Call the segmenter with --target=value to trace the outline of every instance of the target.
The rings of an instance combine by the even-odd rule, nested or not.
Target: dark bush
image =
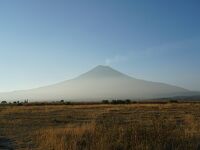
[[[71,105],[73,103],[69,102],[65,102],[65,105]]]
[[[112,100],[112,102],[110,103],[115,104],[126,104],[126,101],[124,100]]]
[[[168,102],[173,103],[178,103],[178,100],[171,100]]]
[[[109,104],[109,100],[103,100],[102,103],[105,104]]]
[[[60,103],[64,103],[64,100],[60,100]]]
[[[127,104],[130,104],[132,102],[130,101],[132,100],[129,99],[125,100],[126,105]]]

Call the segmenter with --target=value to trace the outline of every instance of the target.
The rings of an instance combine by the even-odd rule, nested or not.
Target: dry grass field
[[[173,149],[180,150],[190,150],[200,149],[200,103],[175,103],[157,104],[154,103],[150,104],[141,104],[117,105],[107,104],[85,105],[57,105],[35,106],[0,106],[0,148],[11,149],[29,150],[33,149],[40,150],[130,150],[162,150],[160,149],[169,150]]]

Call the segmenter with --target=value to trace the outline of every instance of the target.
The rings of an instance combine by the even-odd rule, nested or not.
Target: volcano
[[[35,101],[48,101],[57,100],[82,101],[97,101],[105,99],[144,99],[163,98],[189,95],[187,94],[191,92],[189,90],[179,87],[163,83],[154,82],[142,80],[131,77],[116,70],[108,66],[98,66],[93,69],[73,79],[52,85],[47,86],[29,90],[17,91],[13,92],[1,93],[0,96],[0,100],[22,100],[27,99]]]

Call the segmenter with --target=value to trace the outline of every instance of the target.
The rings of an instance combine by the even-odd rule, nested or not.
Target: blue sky
[[[72,78],[100,64],[112,66],[112,67],[137,78],[168,83],[190,89],[200,91],[200,15],[200,4],[199,0],[169,0],[165,1],[155,0],[83,0],[18,0],[0,0],[0,91],[8,91],[26,89],[54,83]]]

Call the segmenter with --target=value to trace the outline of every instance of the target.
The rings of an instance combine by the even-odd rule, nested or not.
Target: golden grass
[[[0,135],[12,139],[16,149],[27,149],[50,150],[125,150],[129,149],[136,150],[145,150],[164,149],[169,150],[174,149],[181,150],[200,149],[200,103],[182,103],[174,104],[170,103],[168,104],[141,104],[119,105],[72,105],[29,106],[4,106],[0,107]]]

